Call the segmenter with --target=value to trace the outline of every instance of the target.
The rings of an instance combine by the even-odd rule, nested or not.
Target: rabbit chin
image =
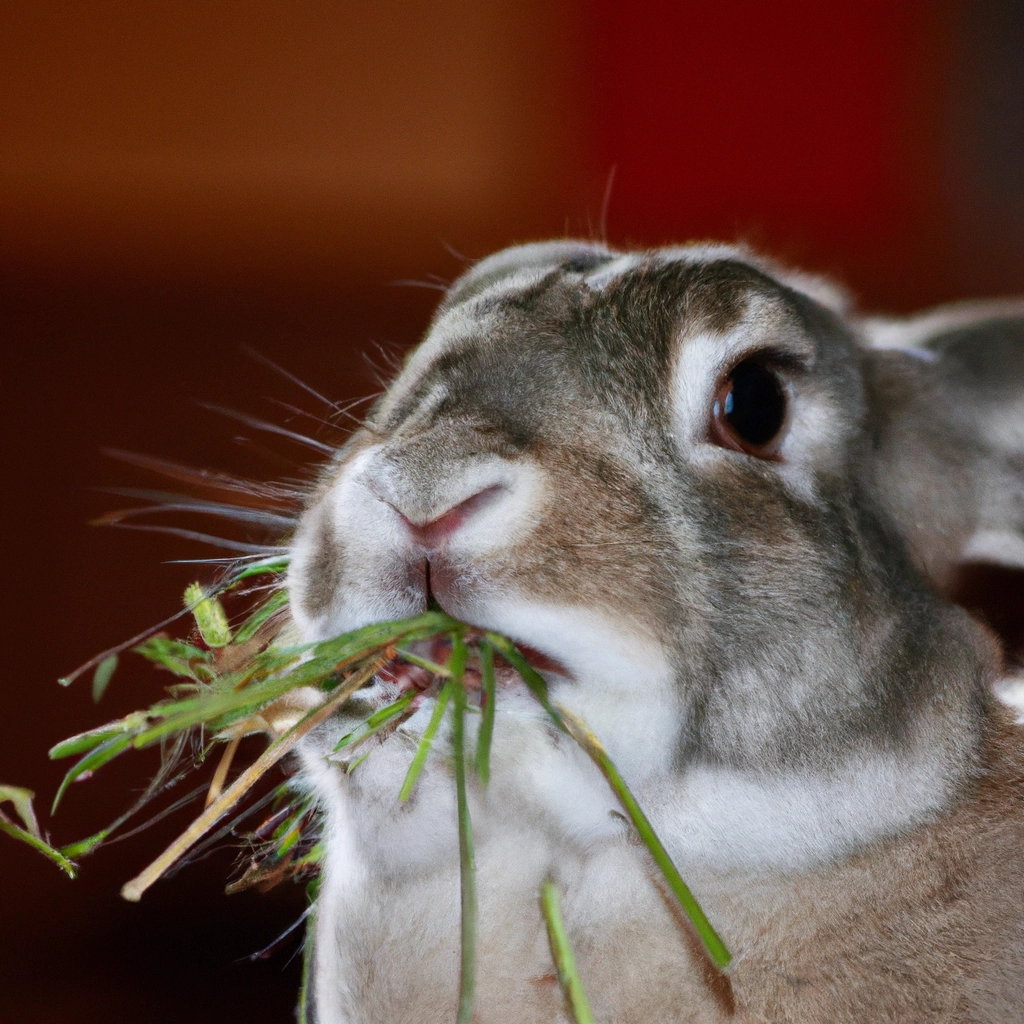
[[[674,670],[659,642],[591,609],[536,602],[474,600],[455,611],[483,628],[498,630],[561,669],[547,674],[550,698],[581,715],[600,738],[629,784],[638,790],[655,789],[670,776],[682,710]],[[433,758],[419,782],[412,802],[401,806],[396,799],[415,748],[435,704],[431,697],[385,742],[372,748],[372,755],[351,776],[331,760],[330,751],[341,736],[372,709],[396,699],[385,685],[360,690],[364,706],[322,728],[303,749],[305,775],[324,798],[333,837],[346,821],[359,836],[338,841],[339,857],[346,857],[358,846],[376,866],[416,866],[455,853],[453,786],[444,757]],[[505,821],[510,807],[530,809],[514,828],[521,831],[531,820],[544,819],[546,832],[583,847],[621,833],[623,819],[605,780],[589,758],[557,728],[512,670],[500,666],[489,792],[476,809],[482,828]],[[467,720],[471,750],[480,716],[470,715]],[[445,726],[433,742],[436,750],[446,749]]]

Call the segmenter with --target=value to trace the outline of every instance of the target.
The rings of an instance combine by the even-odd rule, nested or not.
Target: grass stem
[[[70,860],[39,837],[0,816],[0,830],[8,835],[25,843],[36,850],[62,869],[72,879],[77,878],[78,866]]]
[[[476,767],[481,784],[486,788],[489,782],[490,770],[490,755],[495,716],[495,699],[494,650],[489,644],[482,643],[479,648],[481,683],[482,716],[478,734],[476,752]]]
[[[220,796],[234,757],[242,738],[238,735],[227,743],[216,769],[206,797],[204,806],[208,807]]]
[[[404,802],[409,799],[428,758],[434,737],[438,729],[452,694],[453,684],[449,679],[442,687],[435,700],[435,705],[430,719],[420,741],[398,797],[399,801]]]
[[[460,988],[457,1024],[471,1024],[475,988],[478,911],[475,878],[475,860],[472,827],[469,813],[466,782],[465,732],[466,693],[464,683],[464,670],[466,659],[466,644],[460,635],[453,636],[453,646],[449,664],[453,680],[452,745],[456,786],[460,860],[461,917],[460,970]]]
[[[550,943],[560,985],[577,1024],[594,1024],[592,1012],[576,968],[574,956],[568,938],[561,913],[559,892],[554,882],[549,879],[543,883],[541,891],[541,905],[547,926]]]
[[[403,715],[407,712],[415,696],[415,692],[410,692],[400,697],[397,701],[378,710],[341,739],[333,749],[333,753],[337,753],[348,747],[356,745],[375,735],[390,724],[394,719]]]
[[[154,861],[142,872],[122,888],[122,897],[130,901],[138,901],[146,890],[156,881],[225,814],[232,809],[263,774],[290,752],[299,740],[327,719],[345,703],[351,695],[369,680],[384,662],[384,658],[377,658],[361,670],[355,672],[341,684],[326,702],[308,714],[268,747],[256,761],[242,772],[232,785],[220,796]]]
[[[732,958],[728,950],[708,920],[698,902],[682,878],[653,828],[601,743],[582,719],[564,707],[556,707],[569,734],[588,754],[608,781],[686,915],[695,928],[715,966],[720,970],[727,970]]]

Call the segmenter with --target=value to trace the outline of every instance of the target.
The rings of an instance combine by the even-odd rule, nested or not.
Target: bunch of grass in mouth
[[[473,1019],[478,913],[469,786],[487,790],[496,705],[495,660],[501,659],[517,673],[557,729],[573,739],[601,771],[713,963],[721,972],[729,968],[730,954],[700,908],[602,744],[579,716],[551,701],[545,680],[509,638],[462,623],[437,610],[399,621],[374,624],[320,643],[290,643],[283,576],[286,560],[279,557],[248,562],[208,592],[197,583],[186,590],[184,613],[194,618],[193,640],[180,640],[158,631],[132,642],[132,651],[177,677],[164,700],[56,744],[50,758],[77,758],[57,790],[52,809],[55,813],[70,783],[90,775],[126,751],[159,746],[161,768],[137,803],[111,825],[86,839],[55,849],[42,834],[32,808],[32,793],[15,787],[0,787],[0,803],[10,803],[22,824],[0,811],[0,830],[33,846],[74,878],[80,860],[112,836],[157,793],[194,770],[218,749],[219,757],[202,812],[162,854],[121,889],[124,898],[137,902],[150,886],[202,846],[238,829],[241,818],[269,807],[269,816],[246,834],[251,855],[243,875],[227,887],[229,892],[290,877],[307,882],[308,899],[305,980],[308,975],[320,849],[315,801],[285,781],[252,803],[254,788],[304,737],[332,716],[385,665],[404,662],[432,673],[433,709],[396,800],[410,800],[446,715],[456,796],[460,862],[461,944],[458,1023]],[[557,974],[568,1006],[579,1024],[593,1020],[561,917],[558,887],[549,878],[538,895],[538,911],[545,918]],[[334,752],[352,755],[346,770],[353,771],[378,743],[385,742],[415,709],[411,691],[362,721],[337,744]],[[91,669],[94,697],[100,700],[117,667],[120,651],[106,652],[61,682],[66,684]],[[220,597],[253,585],[263,597],[232,630]],[[475,749],[467,749],[465,717],[476,708],[469,702],[466,667],[472,657],[482,696]],[[270,739],[258,757],[238,770],[240,739],[259,732]],[[449,652],[445,664],[432,663],[410,648],[424,640],[440,641]],[[300,998],[300,1019],[305,1019],[305,982]]]

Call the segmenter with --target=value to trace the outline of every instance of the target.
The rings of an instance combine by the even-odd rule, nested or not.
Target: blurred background
[[[244,353],[249,345],[336,402],[375,392],[380,370],[420,336],[439,294],[430,288],[499,246],[567,232],[637,246],[702,237],[744,239],[786,260],[839,277],[869,310],[905,311],[954,298],[1024,292],[1024,5],[1018,0],[855,0],[851,3],[531,0],[264,3],[35,0],[0,9],[0,313],[5,559],[0,780],[36,789],[44,813],[64,768],[44,756],[54,741],[155,699],[164,680],[140,665],[120,669],[101,707],[92,705],[87,678],[65,691],[54,680],[96,652],[165,617],[202,567],[166,563],[217,553],[180,538],[91,529],[87,521],[124,500],[94,490],[105,485],[166,486],[101,454],[109,446],[263,478],[308,478],[313,453],[275,443],[197,406],[197,398],[314,432],[273,399],[323,414],[309,394]],[[187,813],[89,858],[74,884],[38,856],[0,836],[0,1017],[9,1021],[291,1021],[298,978],[297,933],[269,958],[248,961],[302,913],[301,890],[222,895],[235,854],[227,849],[155,888],[138,906],[122,903],[117,890],[187,824]],[[155,765],[141,754],[72,789],[50,827],[58,843],[80,838],[112,820]]]

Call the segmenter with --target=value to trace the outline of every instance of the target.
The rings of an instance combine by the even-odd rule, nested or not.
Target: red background
[[[316,404],[240,351],[250,344],[337,401],[375,390],[374,373],[358,355],[380,343],[399,352],[421,333],[437,293],[390,282],[458,274],[463,261],[512,242],[565,233],[600,234],[606,186],[615,168],[604,224],[613,244],[651,244],[700,236],[747,239],[779,256],[840,276],[870,309],[904,310],[957,297],[1024,291],[1024,15],[1010,2],[700,3],[364,3],[358,6],[193,3],[150,5],[99,1],[8,6],[0,14],[0,336],[3,348],[4,659],[0,781],[34,787],[44,811],[62,774],[44,755],[54,741],[155,698],[161,681],[140,665],[119,671],[101,708],[93,707],[86,681],[65,692],[54,680],[90,655],[165,616],[197,570],[164,561],[212,554],[181,539],[90,529],[86,521],[118,502],[93,487],[162,485],[99,454],[108,445],[263,477],[309,475],[310,453],[265,442],[196,406],[197,397],[285,421],[267,399]],[[136,907],[120,902],[117,889],[187,823],[187,814],[88,859],[74,884],[30,851],[0,838],[0,1018],[23,1021],[289,1020],[298,978],[291,947],[256,965],[235,961],[265,945],[302,911],[300,891],[222,896],[232,853],[218,855],[159,885]],[[59,843],[83,836],[109,821],[153,766],[142,754],[73,789],[50,827]]]

